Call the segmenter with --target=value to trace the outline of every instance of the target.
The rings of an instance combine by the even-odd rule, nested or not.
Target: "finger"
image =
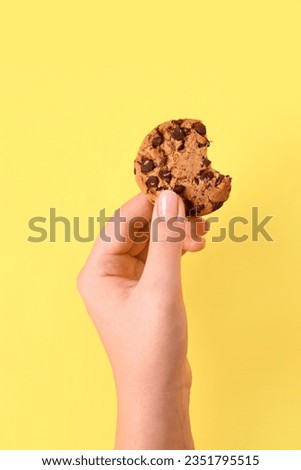
[[[152,218],[148,254],[143,274],[141,278],[141,283],[145,283],[149,286],[155,286],[160,289],[168,287],[169,288],[180,285],[180,262],[183,244],[185,237],[185,209],[182,199],[172,191],[166,190],[161,192],[155,204]]]
[[[205,239],[202,237],[200,237],[198,242],[189,238],[186,238],[183,245],[183,248],[185,252],[197,252],[202,250],[205,246]]]
[[[147,258],[149,247],[149,243],[146,243],[143,249],[140,253],[135,256],[144,263],[145,263]]]
[[[186,219],[185,226],[185,230],[186,234],[185,239],[183,243],[182,255],[184,255],[187,251],[192,252],[197,252],[201,250],[205,247],[205,241],[203,237],[208,231],[210,227],[208,222],[200,218],[190,217]],[[129,253],[133,256],[135,256],[145,263],[148,251],[148,241],[142,243],[138,236],[137,241],[137,245],[135,242]],[[145,226],[139,230],[145,235],[149,229],[149,226]]]
[[[193,218],[189,217],[186,221],[185,229],[186,235],[183,245],[184,250],[193,252],[200,251],[205,245],[204,236],[207,232],[209,225],[206,221],[200,218]]]
[[[92,264],[98,263],[99,259],[104,255],[116,255],[128,253],[134,243],[136,227],[135,226],[139,220],[147,223],[151,218],[153,207],[152,203],[148,200],[144,194],[140,193],[128,201],[119,209],[113,215],[107,222],[104,228],[99,235],[95,242],[89,257],[87,263]]]
[[[149,228],[150,224],[149,222],[138,228],[135,235],[134,242],[128,253],[133,257],[139,257],[141,260],[141,254],[144,250],[149,241]]]

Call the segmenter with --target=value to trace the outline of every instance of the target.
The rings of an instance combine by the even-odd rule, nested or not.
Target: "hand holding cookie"
[[[196,217],[186,218],[207,214],[220,207],[229,195],[231,178],[213,170],[206,154],[209,142],[206,136],[206,127],[199,121],[185,119],[161,124],[145,138],[135,162],[136,177],[139,185],[145,194],[139,194],[121,207],[118,215],[126,221],[121,227],[120,237],[115,237],[114,219],[109,220],[104,229],[106,237],[98,237],[91,253],[78,278],[78,286],[89,313],[98,331],[112,366],[117,391],[118,413],[116,437],[116,449],[193,449],[194,445],[190,427],[189,412],[189,396],[192,376],[187,357],[188,338],[186,312],[182,294],[181,275],[181,255],[187,251],[199,251],[204,248],[204,236],[208,227]],[[131,232],[131,222],[138,217],[144,222],[133,238]],[[183,236],[174,238],[169,236],[170,222],[177,222],[176,235],[181,232]],[[141,243],[141,233],[148,234]]]
[[[186,218],[184,203],[174,191],[162,191],[154,206],[142,192],[123,205],[118,215],[126,221],[121,225],[119,238],[115,237],[115,228],[113,219],[107,223],[104,229],[106,237],[98,237],[87,261],[78,278],[78,286],[87,308],[100,336],[112,366],[117,391],[118,407],[118,419],[116,437],[116,449],[193,449],[189,418],[189,394],[191,383],[191,373],[187,357],[187,329],[186,314],[181,285],[181,255],[186,251],[201,251],[204,247],[205,224],[197,220]],[[168,239],[169,223],[174,218],[178,219],[178,227],[187,235],[178,239]],[[135,238],[131,234],[131,221],[138,217],[146,222]],[[141,242],[141,233],[149,233],[148,237]],[[199,238],[191,237],[192,232],[197,232]]]

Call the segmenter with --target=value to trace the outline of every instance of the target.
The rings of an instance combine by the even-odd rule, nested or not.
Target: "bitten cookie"
[[[220,208],[228,198],[231,188],[231,176],[223,175],[211,167],[211,163],[207,156],[207,149],[210,143],[206,135],[206,127],[201,121],[190,119],[180,119],[166,122],[159,125],[146,136],[139,150],[134,163],[134,171],[138,185],[147,196],[150,201],[154,203],[161,190],[168,189],[172,190],[181,196],[185,204],[186,215],[195,216],[200,216],[208,214]]]

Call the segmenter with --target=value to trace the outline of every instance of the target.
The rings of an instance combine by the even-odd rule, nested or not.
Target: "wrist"
[[[116,444],[116,449],[193,449],[194,447],[190,426],[189,411],[190,386],[186,383],[170,388],[158,387],[153,385],[144,387],[140,384],[136,387],[127,386],[117,388],[118,410]]]
[[[117,374],[114,373],[116,388],[118,397],[128,396],[128,398],[139,395],[141,397],[145,397],[146,400],[149,395],[151,399],[155,396],[162,399],[180,396],[182,397],[186,396],[188,401],[192,382],[192,375],[190,366],[187,358],[177,372],[172,374],[163,373],[162,370],[151,373],[143,371],[142,373],[136,373],[132,371],[128,371]]]

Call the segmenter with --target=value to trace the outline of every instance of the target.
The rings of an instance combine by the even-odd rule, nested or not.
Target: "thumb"
[[[153,211],[150,232],[150,237],[148,254],[141,281],[143,284],[145,282],[148,287],[152,286],[161,289],[168,288],[169,292],[174,286],[178,289],[181,284],[180,271],[181,256],[183,244],[185,237],[185,210],[183,201],[175,192],[168,190],[163,190],[160,194],[155,204]]]

